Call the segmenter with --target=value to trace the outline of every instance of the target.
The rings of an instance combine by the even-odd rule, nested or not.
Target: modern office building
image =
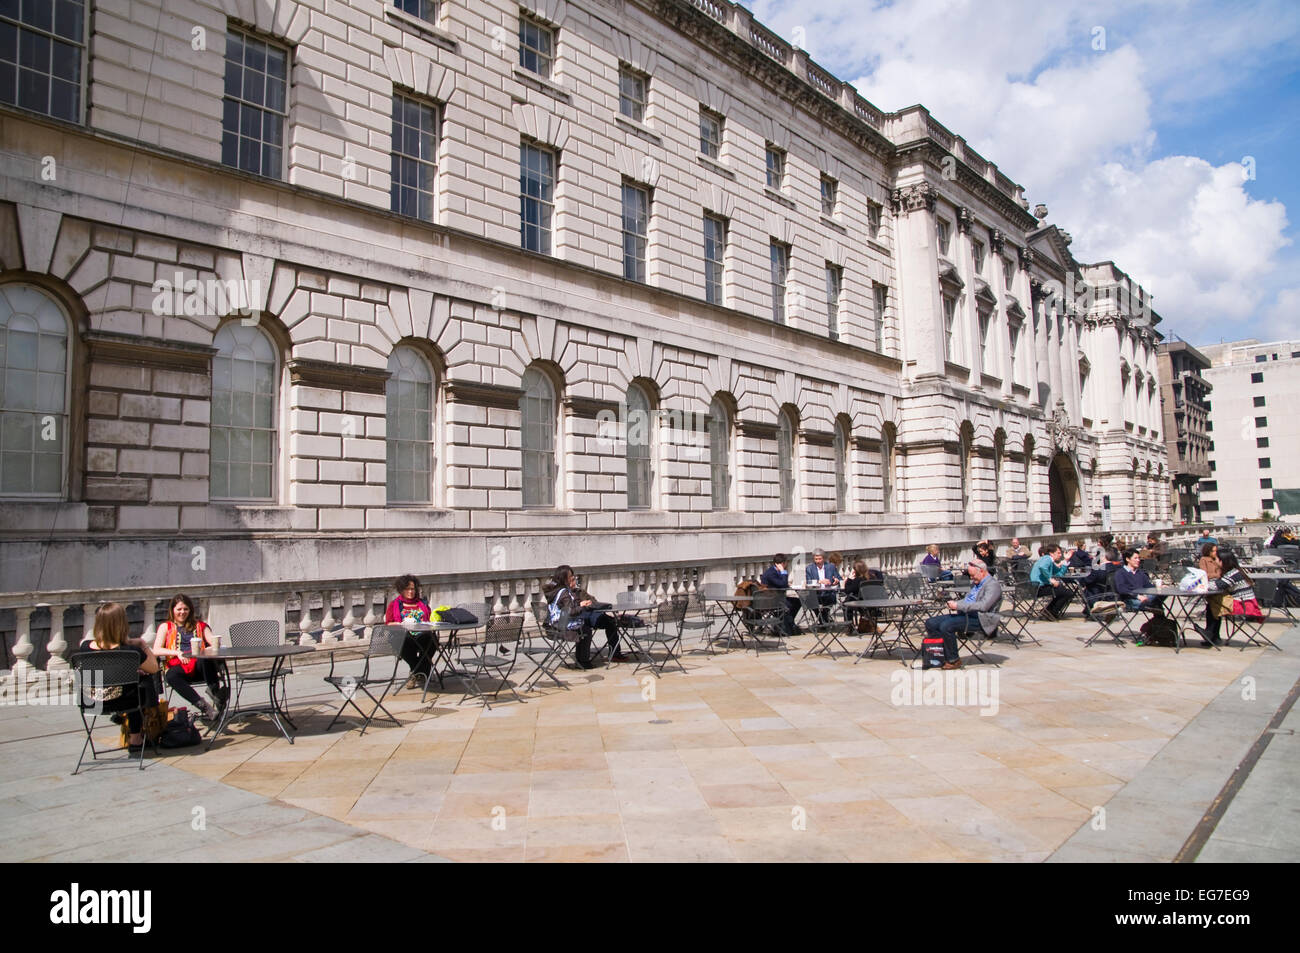
[[[4,375],[0,492],[0,593],[187,586],[216,605],[257,587],[301,588],[312,580],[375,580],[409,569],[463,593],[508,576],[530,581],[562,560],[624,575],[638,567],[675,565],[729,580],[741,566],[796,546],[909,553],[926,541],[958,549],[983,536],[1040,538],[1100,528],[1105,499],[1116,529],[1144,529],[1169,519],[1167,456],[1156,394],[1156,317],[1148,295],[1115,265],[1075,262],[1068,234],[1029,211],[1020,186],[919,106],[885,114],[735,5],[713,0],[456,0],[63,0],[5,5],[0,20],[0,366]]]
[[[1162,341],[1158,349],[1157,362],[1166,448],[1175,492],[1175,521],[1186,523],[1200,522],[1202,517],[1198,484],[1210,476],[1208,419],[1210,386],[1203,375],[1211,362],[1195,348],[1180,339]]]
[[[1253,339],[1199,348],[1211,364],[1202,374],[1211,386],[1209,477],[1200,484],[1204,517],[1222,522],[1230,515],[1238,520],[1274,516],[1300,516],[1300,420],[1295,409],[1300,406],[1300,340],[1261,343]]]

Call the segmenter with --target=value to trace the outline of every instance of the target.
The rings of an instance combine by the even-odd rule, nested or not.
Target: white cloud
[[[1052,220],[1075,236],[1071,251],[1083,261],[1112,260],[1153,293],[1166,330],[1191,339],[1218,339],[1224,322],[1234,322],[1236,336],[1268,332],[1241,323],[1277,326],[1289,307],[1291,327],[1296,321],[1294,289],[1280,290],[1293,281],[1282,252],[1289,242],[1283,204],[1252,199],[1244,189],[1240,165],[1213,166],[1200,157],[1159,157],[1155,114],[1193,113],[1199,104],[1216,104],[1261,71],[1294,60],[1300,31],[1300,4],[1287,0],[1224,5],[1207,0],[1054,0],[1050,4],[1031,0],[909,0],[865,10],[856,0],[759,0],[754,14],[786,35],[802,24],[809,54],[828,68],[861,72],[855,84],[868,99],[887,111],[918,103],[1026,189],[1029,201],[1049,204]],[[1097,26],[1105,29],[1105,50],[1093,49]]]
[[[1261,340],[1300,340],[1300,287],[1289,287],[1279,291],[1271,307],[1266,310],[1262,323]]]

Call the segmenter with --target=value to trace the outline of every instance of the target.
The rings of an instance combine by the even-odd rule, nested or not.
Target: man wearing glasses
[[[927,635],[944,638],[944,670],[962,668],[958,654],[957,633],[982,630],[988,636],[994,635],[1002,619],[997,613],[1002,599],[1002,587],[998,580],[989,575],[987,566],[982,560],[974,559],[968,563],[968,573],[974,585],[962,601],[949,600],[946,604],[951,611],[949,615],[932,617],[926,621]]]

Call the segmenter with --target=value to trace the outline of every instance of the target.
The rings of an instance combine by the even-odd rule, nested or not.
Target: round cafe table
[[[291,657],[321,651],[331,651],[335,648],[342,647],[341,643],[318,646],[305,646],[286,643],[271,646],[238,648],[224,645],[217,649],[208,648],[196,657],[221,663],[224,667],[226,662],[260,659],[271,660],[272,665],[268,685],[268,702],[237,706],[238,697],[231,697],[224,709],[207,742],[207,750],[235,718],[256,714],[268,714],[284,737],[292,744],[294,739],[285,727],[284,721],[292,724],[284,707],[287,699],[281,697],[276,685],[282,685],[281,674],[286,660]]]
[[[845,601],[844,608],[852,609],[898,610],[897,615],[892,617],[882,612],[877,622],[876,631],[853,664],[873,654],[877,648],[885,648],[888,655],[903,644],[915,655],[920,651],[910,638],[909,629],[916,624],[916,618],[927,605],[923,600],[900,598],[886,598]],[[884,636],[890,625],[894,625],[895,637],[887,642]]]

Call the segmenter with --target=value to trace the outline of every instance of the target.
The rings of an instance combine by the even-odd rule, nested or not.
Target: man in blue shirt
[[[982,560],[974,559],[968,563],[968,573],[974,585],[961,602],[950,600],[946,604],[953,614],[933,617],[925,621],[928,636],[944,638],[944,669],[957,669],[963,667],[958,655],[957,632],[982,631],[989,636],[994,636],[1002,618],[996,613],[1002,601],[1002,588],[997,579],[990,576],[986,565]]]
[[[1198,547],[1207,544],[1218,545],[1219,542],[1209,529],[1203,529],[1201,532],[1201,536],[1198,542]]]
[[[817,589],[822,623],[828,621],[830,608],[836,604],[836,592],[842,581],[837,567],[826,560],[824,551],[818,547],[813,554],[813,562],[806,567],[805,574],[806,587]]]
[[[1050,544],[1031,569],[1030,580],[1039,585],[1039,595],[1052,595],[1052,601],[1044,610],[1046,615],[1055,621],[1059,620],[1072,597],[1070,589],[1062,584],[1060,577],[1065,576],[1066,570],[1063,553],[1059,545]]]

